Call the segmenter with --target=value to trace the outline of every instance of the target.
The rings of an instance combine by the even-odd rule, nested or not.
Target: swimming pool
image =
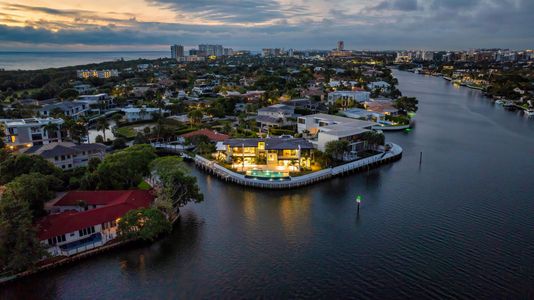
[[[246,177],[250,178],[254,178],[272,180],[287,180],[291,177],[289,177],[289,173],[285,172],[278,171],[262,170],[248,170],[250,171],[246,171]]]

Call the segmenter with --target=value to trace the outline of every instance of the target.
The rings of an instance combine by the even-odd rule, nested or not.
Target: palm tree
[[[76,123],[73,119],[69,117],[65,117],[64,120],[64,122],[62,126],[65,129],[67,138],[68,137],[71,138],[73,129],[76,125]]]
[[[119,123],[122,119],[122,115],[119,113],[115,113],[117,114],[113,114],[111,118],[112,118],[118,126]]]
[[[56,133],[56,136],[54,137],[57,137],[58,125],[51,122],[49,122],[49,123],[43,126],[43,127],[45,130],[49,139],[51,138],[51,133]]]
[[[195,124],[199,123],[202,119],[203,115],[201,111],[196,109],[191,111],[188,114],[189,120],[190,118],[191,127]]]
[[[106,140],[106,133],[105,131],[110,128],[109,127],[108,121],[104,118],[99,118],[96,123],[96,127],[97,131],[100,131],[100,129],[103,133],[103,137],[105,142]]]

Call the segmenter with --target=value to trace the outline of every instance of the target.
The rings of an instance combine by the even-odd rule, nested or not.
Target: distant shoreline
[[[145,59],[152,60],[162,58],[169,58],[171,52],[167,51],[49,51],[45,52],[41,51],[36,51],[32,52],[26,51],[0,51],[0,69],[7,71],[13,71],[22,70],[26,71],[68,67],[80,65],[95,64],[114,61],[122,59],[127,60]]]

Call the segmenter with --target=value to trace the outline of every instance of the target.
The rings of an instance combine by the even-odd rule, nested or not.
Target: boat
[[[496,100],[495,103],[495,104],[502,105],[505,103],[503,100],[499,99],[500,100]]]
[[[530,116],[534,116],[534,109],[532,108],[530,109],[528,109],[524,111],[525,114],[530,117]]]
[[[472,89],[481,90],[481,91],[484,90],[484,87],[479,86],[471,84],[467,84],[466,86]]]
[[[504,108],[511,111],[515,111],[516,109],[516,107],[514,103],[512,102],[514,101],[506,101],[503,105]]]
[[[451,77],[443,76],[444,79],[448,81],[451,81],[453,79]]]

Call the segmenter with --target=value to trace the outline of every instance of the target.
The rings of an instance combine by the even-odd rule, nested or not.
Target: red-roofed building
[[[223,134],[212,130],[206,129],[202,129],[194,131],[181,135],[181,137],[186,138],[190,138],[194,136],[203,135],[207,136],[212,142],[217,142],[224,141],[230,138],[229,135]]]
[[[61,211],[55,214],[51,214],[41,219],[38,223],[38,239],[47,246],[50,254],[55,256],[62,255],[71,255],[104,245],[117,237],[117,221],[130,210],[147,207],[153,202],[154,197],[150,191],[140,190],[126,190],[122,191],[72,191],[67,193],[55,202],[52,209]]]

